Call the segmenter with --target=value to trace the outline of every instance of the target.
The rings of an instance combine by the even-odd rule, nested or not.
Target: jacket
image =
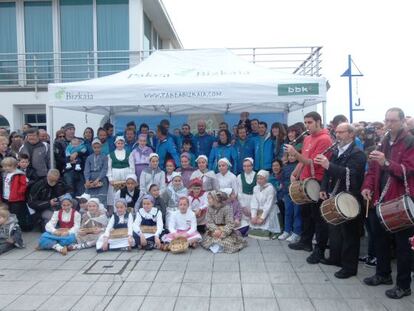
[[[215,137],[212,136],[206,133],[207,134],[205,134],[201,136],[198,134],[194,135],[193,139],[194,143],[195,154],[197,158],[200,155],[204,155],[208,157],[209,157],[213,144],[215,141]]]
[[[249,157],[254,158],[254,144],[252,140],[253,139],[248,138],[244,141],[239,140],[241,139],[237,139],[235,144],[234,147],[236,151],[237,155],[237,171],[236,173],[240,174],[243,170],[243,162],[245,158]]]
[[[71,188],[65,184],[62,180],[59,180],[56,185],[50,186],[48,182],[46,177],[41,179],[34,184],[30,189],[28,196],[27,202],[30,207],[35,210],[39,212],[52,208],[50,204],[50,200],[54,198],[58,198],[63,195],[67,193],[71,192]]]
[[[219,145],[216,147],[212,148],[211,152],[210,153],[208,164],[209,170],[212,170],[218,173],[218,161],[222,158],[226,158],[231,162],[232,166],[229,170],[236,174],[238,170],[237,168],[238,160],[237,153],[234,147],[230,145]]]
[[[328,170],[326,170],[321,184],[321,191],[331,193],[334,189],[338,180],[340,180],[339,185],[335,194],[346,191],[346,168],[348,168],[350,172],[350,185],[349,192],[353,194],[356,198],[361,199],[360,190],[364,176],[364,170],[366,163],[366,156],[364,152],[357,147],[355,142],[352,142],[350,146],[338,157],[338,149],[334,149]]]
[[[27,180],[26,176],[23,171],[17,170],[12,174],[10,182],[10,193],[8,201],[11,202],[23,202],[26,200]]]
[[[268,134],[264,137],[258,135],[253,138],[254,144],[254,170],[258,171],[262,169],[269,170],[271,169],[273,157],[273,142],[270,137],[270,134]]]
[[[405,193],[402,168],[401,163],[405,166],[407,174],[407,180],[411,196],[414,196],[414,136],[410,135],[404,128],[399,134],[395,142],[391,146],[389,143],[389,136],[385,138],[379,151],[383,152],[390,163],[389,167],[384,166],[382,167],[375,161],[370,161],[368,170],[366,174],[362,187],[362,189],[368,189],[373,191],[373,201],[375,205],[381,194],[381,175],[386,173],[390,178],[390,185],[388,190],[384,197],[383,202],[385,202],[397,198]]]
[[[32,145],[26,142],[23,146],[20,152],[29,156],[30,161],[30,165],[35,171],[38,178],[45,177],[47,173],[50,168],[50,148],[42,142],[38,142],[36,145]],[[63,152],[63,155],[59,154],[59,156],[63,156],[63,161],[65,160],[65,156]],[[55,161],[58,161],[57,157]]]
[[[177,151],[176,146],[173,139],[169,137],[167,137],[162,141],[158,141],[156,149],[156,152],[159,156],[159,166],[163,171],[165,168],[165,164],[168,159],[173,159],[177,167],[181,166],[180,165],[180,158]]]

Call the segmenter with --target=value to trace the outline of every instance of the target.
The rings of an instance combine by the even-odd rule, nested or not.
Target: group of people
[[[197,122],[197,132],[193,134],[188,123],[171,135],[168,120],[161,120],[154,134],[144,122],[138,129],[134,122],[129,122],[122,133],[114,134],[114,125],[107,123],[95,133],[92,128],[86,128],[82,137],[75,137],[75,126],[68,122],[57,132],[52,146],[46,132],[26,124],[22,132],[0,133],[1,186],[0,225],[0,253],[16,247],[23,247],[21,231],[30,231],[37,227],[43,232],[39,240],[39,249],[52,249],[64,255],[69,251],[95,247],[99,253],[108,250],[154,249],[167,250],[176,239],[184,238],[190,247],[201,246],[213,252],[238,252],[247,245],[247,237],[273,239],[288,242],[291,249],[312,252],[306,260],[310,264],[338,265],[337,278],[348,278],[357,274],[359,260],[376,267],[375,275],[363,281],[368,285],[391,284],[391,248],[395,245],[398,268],[396,286],[385,293],[389,298],[401,298],[410,294],[412,254],[409,238],[414,234],[413,227],[408,225],[387,231],[385,219],[379,219],[375,208],[405,195],[404,199],[409,201],[414,187],[414,152],[413,119],[407,120],[400,108],[391,108],[386,112],[385,123],[350,124],[344,115],[335,116],[328,129],[323,127],[321,117],[316,111],[306,114],[303,121],[290,126],[275,121],[268,132],[267,122],[251,119],[246,111],[241,114],[239,123],[230,131],[225,121],[220,124],[217,136],[207,133],[205,120]],[[369,241],[368,256],[359,259],[360,241],[365,226]],[[356,214],[348,218],[341,211],[341,203],[345,210],[356,209]],[[338,198],[348,193],[357,204]],[[53,169],[50,164],[50,152],[54,157]],[[333,201],[334,206],[325,203]]]

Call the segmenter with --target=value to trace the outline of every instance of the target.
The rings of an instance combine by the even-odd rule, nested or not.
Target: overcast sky
[[[328,93],[327,115],[330,120],[335,114],[342,113],[348,116],[349,107],[348,90],[348,79],[339,77],[347,69],[347,55],[350,53],[365,77],[358,79],[358,90],[365,112],[354,112],[354,121],[363,120],[371,121],[384,119],[385,110],[393,106],[401,107],[407,115],[414,115],[414,60],[414,20],[413,16],[414,8],[413,2],[408,0],[374,1],[349,0],[345,1],[311,0],[163,0],[175,28],[185,48],[216,48],[298,46],[323,46],[322,73],[329,80],[331,87]]]

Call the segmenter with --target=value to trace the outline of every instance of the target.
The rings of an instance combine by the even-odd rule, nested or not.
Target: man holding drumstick
[[[373,202],[375,207],[379,203],[384,203],[400,197],[405,193],[406,189],[404,183],[403,165],[407,173],[408,186],[412,198],[414,191],[414,137],[409,134],[404,126],[405,122],[404,112],[399,108],[391,108],[386,112],[385,121],[386,128],[390,130],[376,150],[370,153],[369,158],[369,168],[364,181],[361,194],[367,200]],[[397,232],[393,234],[383,228],[373,208],[369,212],[369,220],[373,228],[377,258],[376,274],[371,277],[364,279],[364,283],[370,286],[376,286],[382,284],[391,285],[393,282],[391,275],[391,260],[390,245],[394,234],[396,243],[397,271],[396,286],[384,292],[388,298],[398,299],[411,295],[411,267],[412,253],[409,242],[409,238],[414,232],[413,227],[408,228]]]
[[[302,150],[302,154],[297,151],[293,145],[285,145],[286,152],[297,157],[295,158],[300,162],[292,173],[291,178],[292,182],[298,179],[302,181],[312,177],[321,183],[324,172],[324,168],[316,163],[313,167],[313,159],[319,154],[331,146],[332,142],[328,130],[322,128],[322,123],[321,116],[316,112],[310,112],[304,116],[304,123],[310,135],[305,137]],[[289,244],[289,248],[296,250],[301,250],[312,251],[312,239],[315,232],[317,243],[311,255],[306,259],[309,264],[317,264],[324,255],[328,238],[328,232],[327,225],[321,216],[319,208],[321,201],[318,202],[301,205],[301,212],[303,227],[303,231],[299,242]],[[315,171],[312,173],[312,166]]]
[[[334,196],[344,191],[351,193],[360,203],[362,200],[360,190],[364,176],[364,170],[366,163],[366,154],[355,145],[355,136],[356,130],[350,123],[340,123],[335,130],[335,135],[338,142],[338,147],[334,150],[330,162],[326,156],[321,154],[316,156],[314,163],[322,166],[325,170],[324,176],[321,186],[320,198],[324,200],[328,199],[328,194]],[[329,259],[321,259],[319,263],[330,265],[335,265],[342,268],[334,274],[336,278],[345,279],[357,274],[360,243],[360,237],[362,230],[362,212],[357,217],[337,225],[329,225],[330,254]],[[355,206],[356,210],[359,207]]]

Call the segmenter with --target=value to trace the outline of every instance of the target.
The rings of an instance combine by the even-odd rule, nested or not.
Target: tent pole
[[[327,125],[326,105],[326,101],[322,101],[322,108],[323,122],[325,129]]]
[[[47,114],[47,132],[50,133],[50,146],[49,150],[50,154],[50,168],[55,168],[54,161],[54,151],[53,153],[54,147],[53,149],[54,143],[54,139],[53,120],[53,115],[54,109],[53,111],[53,106],[48,105]]]

